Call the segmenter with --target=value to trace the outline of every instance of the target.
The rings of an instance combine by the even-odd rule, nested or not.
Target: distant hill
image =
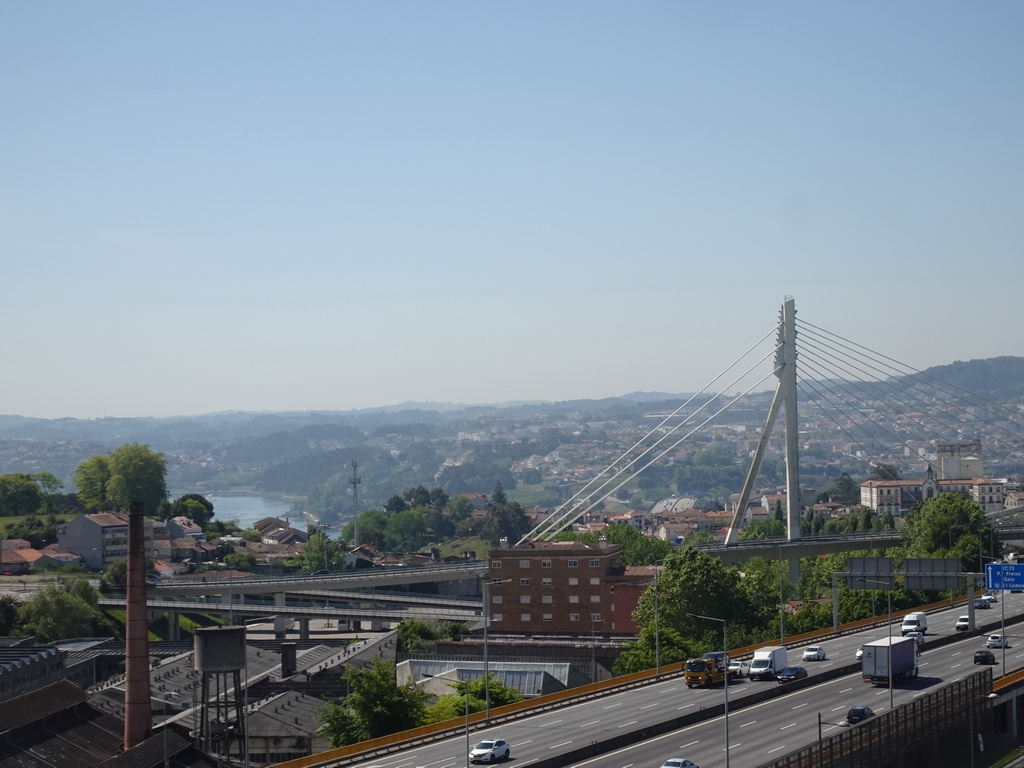
[[[931,367],[923,371],[925,379],[936,379],[933,383],[935,388],[949,389],[948,385],[976,396],[999,403],[1011,403],[1024,402],[1024,357],[1003,356],[993,358],[972,360],[966,362],[958,361],[945,365]]]

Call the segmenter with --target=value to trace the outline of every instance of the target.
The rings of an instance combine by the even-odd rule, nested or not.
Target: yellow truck
[[[699,658],[689,659],[686,663],[684,669],[684,679],[688,688],[697,687],[708,687],[726,680],[729,660],[726,652],[709,652]]]

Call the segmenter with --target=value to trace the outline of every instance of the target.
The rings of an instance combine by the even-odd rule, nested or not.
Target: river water
[[[292,507],[292,502],[260,496],[232,495],[234,496],[207,496],[208,500],[214,505],[214,519],[225,521],[234,520],[243,529],[248,529],[258,520],[268,517],[274,517],[288,521],[295,527],[305,531],[305,522],[298,513],[289,514]]]

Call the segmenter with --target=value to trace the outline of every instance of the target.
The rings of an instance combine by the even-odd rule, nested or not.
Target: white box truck
[[[788,665],[787,658],[787,648],[783,646],[772,646],[762,648],[755,651],[748,672],[748,678],[752,680],[774,680],[777,674]]]
[[[928,615],[924,612],[912,612],[905,616],[901,624],[901,634],[904,636],[913,631],[920,632],[922,636],[927,634],[928,622]]]
[[[889,666],[891,658],[892,673],[891,678],[894,684],[904,679],[916,677],[918,673],[916,662],[917,647],[915,638],[888,637],[863,644],[862,667],[863,682],[869,682],[875,685],[888,685],[890,677]]]

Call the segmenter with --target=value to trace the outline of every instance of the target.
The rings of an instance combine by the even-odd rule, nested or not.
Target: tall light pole
[[[729,735],[728,712],[729,696],[728,698],[729,682],[728,670],[727,670],[723,681],[724,699],[725,748],[725,767],[729,768],[730,763],[729,750]],[[722,623],[723,650],[726,654],[726,659],[728,654],[727,633],[727,625],[726,620],[719,618],[689,613],[686,615],[697,618],[714,621]]]
[[[489,587],[500,584],[511,582],[514,579],[508,579],[492,581],[486,576],[482,576],[483,620],[484,666],[485,696],[485,713],[486,721],[490,720],[490,702],[488,632],[490,619],[490,604]]]
[[[887,657],[888,681],[890,704],[890,710],[894,709],[894,701],[892,671],[892,653],[891,649],[892,645],[892,582],[862,578],[855,579],[861,582],[879,584],[887,586],[888,606],[887,631],[888,636]],[[915,639],[915,654],[917,649]]]

